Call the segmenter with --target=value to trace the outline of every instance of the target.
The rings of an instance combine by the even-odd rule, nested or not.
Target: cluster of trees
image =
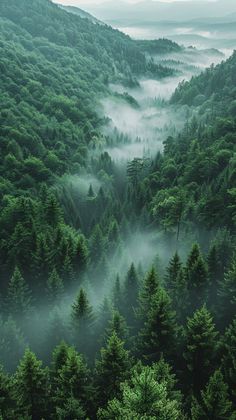
[[[0,90],[2,101],[0,116],[0,303],[0,361],[4,367],[0,370],[0,419],[121,419],[232,419],[236,419],[236,318],[236,272],[235,253],[236,193],[235,129],[236,125],[235,102],[236,53],[224,63],[179,86],[171,100],[172,104],[183,106],[192,115],[181,134],[164,142],[164,151],[151,158],[135,159],[125,168],[114,163],[103,147],[130,143],[129,137],[118,132],[106,137],[99,132],[103,121],[95,112],[98,98],[107,93],[109,82],[122,81],[124,85],[137,86],[139,76],[161,77],[171,75],[170,69],[154,65],[148,54],[180,51],[180,47],[166,40],[151,42],[135,41],[105,25],[99,25],[65,12],[48,0],[3,0],[0,5]],[[172,255],[172,247],[187,248],[193,237],[197,237],[200,245],[194,244],[188,256],[175,253],[165,269],[169,254],[155,262],[153,267],[130,264],[126,243],[134,232],[143,229],[149,232],[161,230]],[[123,98],[134,106],[139,106],[130,95],[124,93]],[[99,304],[106,291],[106,298]]]
[[[221,262],[217,259],[216,245],[213,245],[207,257],[202,256],[199,246],[195,243],[184,265],[177,252],[170,261],[164,276],[160,277],[153,266],[145,275],[132,264],[124,280],[117,278],[112,293],[97,311],[89,302],[87,293],[81,288],[71,308],[67,323],[59,300],[63,295],[63,286],[54,272],[47,285],[51,306],[57,306],[59,316],[52,324],[40,356],[48,364],[46,368],[31,350],[26,349],[17,367],[20,354],[24,351],[21,341],[24,335],[19,328],[26,331],[32,321],[33,305],[31,294],[18,268],[9,283],[3,307],[6,311],[2,321],[5,326],[5,337],[3,331],[0,343],[1,358],[6,357],[6,365],[12,374],[8,374],[2,369],[0,373],[0,387],[1,391],[0,410],[3,419],[25,418],[80,419],[90,418],[107,419],[129,418],[178,419],[234,419],[236,414],[235,375],[236,355],[235,351],[236,329],[236,271],[235,256],[228,263],[229,267],[223,274]],[[53,347],[52,356],[48,354]]]

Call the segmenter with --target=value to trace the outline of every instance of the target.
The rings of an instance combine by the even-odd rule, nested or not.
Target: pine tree
[[[191,412],[192,416],[192,420],[212,419],[217,420],[227,420],[232,418],[233,411],[232,404],[229,398],[228,387],[225,383],[223,376],[220,370],[217,370],[211,377],[204,391],[201,392],[201,397],[198,401],[195,397],[193,400]],[[236,415],[236,411],[234,414]]]
[[[46,288],[49,303],[53,305],[56,305],[62,299],[64,291],[64,287],[63,282],[59,275],[58,274],[56,269],[54,268],[49,277],[47,283],[47,290]]]
[[[88,192],[88,197],[90,198],[94,198],[95,196],[95,194],[93,190],[92,184],[90,184]]]
[[[114,309],[119,311],[120,312],[122,308],[122,293],[121,288],[119,275],[117,275],[113,292],[113,303]]]
[[[95,333],[98,340],[100,344],[103,343],[105,336],[105,330],[107,329],[112,312],[110,303],[108,299],[104,298],[102,305],[100,305],[98,314],[97,315],[96,329]]]
[[[144,281],[143,287],[142,287],[140,292],[138,301],[139,305],[137,309],[137,315],[142,325],[144,325],[144,323],[147,319],[147,314],[149,313],[151,306],[151,302],[157,291],[159,286],[159,282],[158,277],[156,271],[154,267],[152,267],[150,271],[147,275]]]
[[[221,269],[220,264],[220,259],[215,245],[212,245],[209,252],[207,259],[208,271],[209,280],[208,295],[208,301],[209,309],[210,307],[215,314],[218,310],[218,290],[220,278]]]
[[[43,418],[48,418],[48,384],[47,371],[41,367],[42,363],[36,359],[36,355],[29,350],[26,350],[25,354],[18,367],[15,378],[14,387],[14,396],[16,400],[18,415],[23,417],[30,418],[34,420],[40,420]]]
[[[90,398],[89,391],[89,372],[87,367],[81,355],[78,354],[72,346],[66,352],[62,347],[57,350],[60,350],[60,361],[61,367],[58,372],[59,374],[57,378],[56,385],[55,395],[54,400],[56,407],[63,408],[65,403],[71,398],[72,398],[82,403],[82,408],[86,410],[88,406],[88,402]],[[58,362],[58,354],[57,352],[57,364]]]
[[[141,371],[135,370],[130,382],[124,383],[121,388],[122,393],[121,398],[118,397],[110,401],[106,409],[99,409],[98,414],[98,420],[104,420],[130,419],[134,420],[143,419],[174,420],[180,420],[184,418],[179,401],[169,399],[166,382],[157,383],[154,370],[150,367],[143,367]]]
[[[26,346],[26,342],[21,330],[17,326],[15,321],[11,317],[4,322],[0,318],[0,361],[9,372],[15,371],[16,367],[24,353]]]
[[[136,325],[136,320],[135,311],[137,307],[138,295],[139,287],[138,283],[138,279],[134,264],[132,264],[127,274],[124,284],[123,308],[123,311],[122,311],[125,316],[128,326],[133,327]]]
[[[48,196],[44,207],[45,219],[50,226],[54,228],[58,225],[63,222],[63,217],[61,208],[54,194],[50,193]]]
[[[12,382],[10,378],[4,371],[1,365],[0,368],[0,418],[5,419],[14,420],[15,416],[14,412],[15,404],[12,395]]]
[[[129,333],[128,332],[128,328],[125,319],[118,311],[114,311],[112,317],[112,318],[109,322],[109,324],[106,333],[106,338],[110,337],[113,333],[115,333],[119,339],[125,342],[128,340]]]
[[[193,262],[192,266],[189,263],[186,273],[187,287],[189,298],[188,296],[189,310],[189,314],[193,313],[196,309],[200,308],[206,302],[206,298],[208,283],[208,277],[207,268],[205,263],[201,255]]]
[[[86,418],[86,413],[82,406],[80,401],[72,397],[69,398],[64,400],[63,407],[57,407],[56,410],[56,418],[59,420],[69,420],[73,419],[80,420],[85,420]]]
[[[205,384],[210,375],[214,369],[214,365],[216,353],[217,335],[212,317],[205,306],[195,312],[192,318],[188,318],[186,329],[186,341],[184,357],[186,361],[189,374],[189,381],[195,394],[199,393]]]
[[[101,229],[99,225],[96,225],[93,231],[90,241],[90,253],[92,257],[92,263],[95,267],[100,260],[103,254],[105,249],[104,248],[105,243],[103,235]]]
[[[90,305],[85,290],[81,289],[77,297],[75,302],[72,306],[72,312],[71,316],[72,320],[73,335],[76,343],[80,352],[87,355],[91,354],[92,348],[92,341],[91,343],[92,335],[92,328],[94,321],[93,309]]]
[[[173,257],[170,261],[168,266],[167,268],[167,272],[165,278],[165,283],[166,287],[170,294],[170,296],[173,296],[175,291],[177,282],[178,276],[182,268],[182,264],[179,256],[177,252],[176,252]]]
[[[154,296],[151,304],[151,308],[149,312],[144,326],[139,333],[138,342],[138,350],[139,354],[149,361],[158,361],[163,353],[166,356],[170,356],[170,354],[174,354],[175,350],[177,333],[177,327],[175,319],[175,313],[172,309],[171,299],[163,288],[160,288]]]
[[[95,374],[95,381],[98,388],[98,397],[99,405],[102,406],[106,404],[108,400],[113,398],[119,394],[120,384],[122,382],[129,377],[129,374],[131,366],[131,361],[130,356],[128,351],[124,349],[124,345],[122,341],[118,338],[114,331],[108,340],[106,347],[101,349],[101,359],[96,361]]]
[[[5,305],[8,314],[9,314],[17,320],[21,320],[24,316],[29,315],[32,308],[32,298],[30,290],[28,286],[22,276],[18,268],[16,267],[12,276],[9,282],[6,296]]]
[[[236,255],[235,255],[232,262],[231,266],[229,270],[226,274],[222,282],[220,282],[219,287],[218,296],[219,294],[219,302],[218,317],[220,321],[222,327],[226,327],[232,322],[233,318],[236,313]]]
[[[76,275],[80,275],[84,273],[87,267],[88,263],[88,250],[85,241],[84,237],[80,237],[77,243],[76,248],[74,259],[74,267],[76,274]]]
[[[232,397],[236,407],[236,316],[233,321],[230,325],[225,332],[223,339],[222,358],[222,364],[224,375],[229,386],[230,392],[232,393]]]

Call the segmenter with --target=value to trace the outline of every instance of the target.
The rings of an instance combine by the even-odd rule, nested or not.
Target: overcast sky
[[[54,2],[66,5],[72,5],[76,6],[83,4],[83,5],[88,4],[96,4],[103,3],[106,1],[111,1],[109,0],[54,0]],[[190,2],[195,0],[160,0],[163,2],[168,3],[166,2],[181,1],[186,1]],[[122,0],[128,3],[136,3],[144,0]],[[203,0],[206,1],[215,1],[213,0]]]

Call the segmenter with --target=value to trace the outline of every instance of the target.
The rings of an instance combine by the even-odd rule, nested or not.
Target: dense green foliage
[[[1,296],[0,325],[0,419],[92,419],[167,420],[236,419],[236,288],[235,235],[236,211],[235,109],[236,53],[224,63],[179,86],[170,101],[177,107],[183,106],[189,120],[180,134],[166,139],[163,152],[155,156],[130,161],[127,168],[114,162],[103,146],[129,143],[129,137],[118,132],[106,136],[101,132],[107,120],[100,117],[99,99],[110,94],[109,82],[138,87],[140,77],[159,78],[173,74],[171,70],[157,65],[150,55],[182,51],[178,45],[166,40],[152,41],[135,41],[105,25],[98,25],[62,10],[47,0],[2,0],[0,7],[0,88],[1,100],[0,123],[0,292]],[[155,257],[146,258],[144,241],[157,231],[159,244],[152,242],[147,251]],[[137,110],[138,105],[129,93],[121,97]]]

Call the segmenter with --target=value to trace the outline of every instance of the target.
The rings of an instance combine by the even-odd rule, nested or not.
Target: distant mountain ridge
[[[82,18],[87,19],[96,24],[104,25],[104,23],[93,16],[89,13],[77,7],[73,6],[67,6],[59,4],[58,5],[58,6],[69,13],[77,15]]]
[[[110,2],[105,2],[101,4],[82,4],[81,8],[91,13],[97,17],[110,23],[114,20],[122,19],[124,22],[131,19],[135,21],[142,19],[147,21],[154,20],[158,21],[165,20],[175,20],[180,21],[199,18],[212,17],[220,17],[232,14],[236,14],[236,4],[235,0],[225,0],[223,1],[219,0],[215,2],[208,2],[201,0],[195,0],[190,2],[182,1],[167,3],[159,1],[146,0],[135,4],[130,4],[124,1]]]

